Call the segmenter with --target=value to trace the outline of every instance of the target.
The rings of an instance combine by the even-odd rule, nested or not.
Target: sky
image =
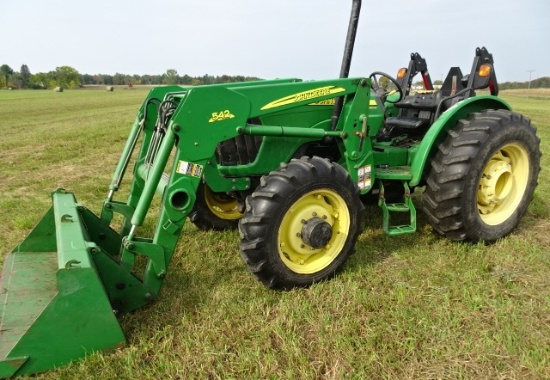
[[[71,66],[83,74],[161,74],[173,68],[181,75],[240,75],[264,78],[300,78],[306,80],[337,78],[339,74],[352,1],[348,0],[145,0],[120,1],[114,0],[76,1],[71,0],[0,0],[0,64],[7,64],[16,71],[25,63],[32,73],[53,71],[58,66]],[[375,71],[383,71],[395,76],[399,67],[407,67],[412,52],[419,52],[426,60],[433,80],[443,79],[451,66],[459,66],[465,74],[470,71],[476,48],[485,46],[494,57],[496,74],[499,81],[525,81],[550,75],[550,0],[363,0],[350,77],[364,77]]]

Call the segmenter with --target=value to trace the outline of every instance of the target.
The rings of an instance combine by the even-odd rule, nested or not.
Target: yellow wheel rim
[[[287,267],[294,272],[301,274],[312,274],[320,271],[329,266],[338,256],[344,247],[350,228],[350,214],[345,201],[338,193],[329,189],[320,189],[307,193],[298,199],[287,212],[281,223],[278,234],[278,245],[280,258]],[[330,239],[323,247],[315,248],[305,243],[302,234],[304,225],[314,218],[330,225],[332,232]]]
[[[228,196],[226,194],[213,192],[208,186],[204,186],[204,198],[207,205],[210,211],[216,216],[221,219],[228,220],[236,220],[242,217],[244,215],[239,212],[237,207],[238,203],[235,199]]]
[[[529,157],[525,148],[518,144],[512,143],[504,146],[495,153],[488,162],[483,171],[479,184],[477,194],[477,204],[481,219],[488,225],[497,225],[503,223],[512,215],[519,205],[527,188],[529,176]]]

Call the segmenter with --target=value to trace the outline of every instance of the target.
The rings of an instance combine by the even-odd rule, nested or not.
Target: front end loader
[[[239,227],[241,256],[251,273],[267,287],[282,289],[305,286],[335,276],[353,250],[362,227],[363,200],[373,194],[383,214],[383,230],[391,236],[416,232],[416,208],[411,195],[416,188],[425,186],[424,208],[435,231],[454,241],[494,241],[510,233],[517,226],[533,196],[540,167],[539,141],[530,120],[510,110],[510,106],[499,98],[493,59],[485,48],[477,49],[470,74],[463,76],[459,68],[452,68],[441,89],[434,89],[424,60],[415,52],[408,68],[401,70],[396,79],[379,71],[366,78],[347,78],[361,2],[354,0],[340,79],[305,82],[295,78],[191,87],[169,86],[152,89],[139,110],[114,173],[99,215],[93,213],[62,188],[52,193],[53,206],[22,243],[6,256],[0,284],[0,378],[50,370],[96,351],[115,349],[126,343],[116,317],[152,302],[158,297],[187,218],[199,228],[218,230]],[[116,198],[128,171],[133,171],[126,201]],[[410,84],[415,74],[422,73],[426,89],[412,93]],[[146,236],[144,222],[157,215],[154,232]],[[405,215],[406,223],[394,223],[396,213]],[[392,83],[394,91],[384,88]]]

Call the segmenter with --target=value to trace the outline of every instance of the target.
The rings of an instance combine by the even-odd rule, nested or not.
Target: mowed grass
[[[518,111],[530,117],[538,128],[543,154],[539,185],[529,211],[515,232],[491,246],[454,243],[434,235],[425,217],[420,212],[417,234],[390,238],[381,231],[380,209],[370,206],[365,213],[366,231],[360,236],[355,253],[337,278],[303,289],[281,292],[266,289],[249,274],[238,252],[238,232],[201,232],[188,222],[158,302],[123,317],[121,323],[127,338],[127,345],[110,354],[95,353],[82,361],[36,376],[40,379],[142,379],[179,378],[262,379],[539,379],[550,378],[550,195],[549,175],[550,139],[550,93],[528,98],[525,93],[505,92],[501,95]],[[78,200],[97,213],[106,195],[111,176],[135,114],[147,92],[139,89],[117,90],[113,92],[77,90],[60,93],[37,91],[0,91],[0,251],[5,255],[23,238],[50,206],[50,192],[59,187],[75,192]],[[51,326],[61,332],[64,326]],[[418,193],[416,203],[423,201]]]

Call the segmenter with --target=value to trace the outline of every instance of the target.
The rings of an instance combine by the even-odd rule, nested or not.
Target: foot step
[[[416,230],[416,210],[412,201],[409,187],[406,181],[402,181],[405,190],[403,202],[397,203],[386,203],[385,199],[383,182],[379,182],[380,187],[379,198],[379,205],[382,209],[383,215],[383,231],[390,236],[394,236],[414,233]],[[392,226],[390,223],[390,213],[409,213],[409,224]]]

